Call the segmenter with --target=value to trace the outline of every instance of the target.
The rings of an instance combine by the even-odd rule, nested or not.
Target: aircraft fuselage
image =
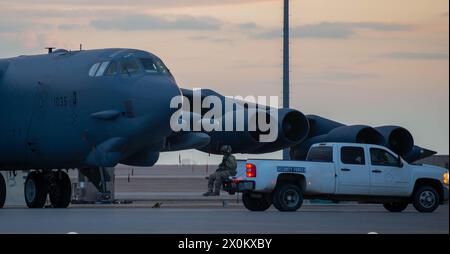
[[[73,52],[59,51],[50,54],[2,59],[0,61],[7,64],[7,69],[0,76],[0,133],[0,170],[33,169],[52,169],[75,168],[93,164],[103,164],[99,160],[121,161],[143,151],[156,156],[161,149],[165,138],[172,133],[168,122],[174,110],[170,109],[169,104],[172,97],[181,93],[173,77],[158,57],[147,52],[129,49],[106,49]],[[142,59],[151,59],[154,63],[155,72],[147,71]],[[112,153],[121,158],[109,159]],[[114,64],[115,68],[109,68]]]

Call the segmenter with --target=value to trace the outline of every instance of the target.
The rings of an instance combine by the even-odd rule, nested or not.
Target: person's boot
[[[208,191],[207,192],[202,195],[206,197],[209,196],[210,196],[214,193],[211,191],[212,190]]]
[[[220,191],[215,191],[213,192],[208,196],[220,196]]]

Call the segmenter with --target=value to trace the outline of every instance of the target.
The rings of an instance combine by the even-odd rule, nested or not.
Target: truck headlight
[[[449,185],[449,173],[447,170],[447,172],[443,174],[443,181],[445,185]]]

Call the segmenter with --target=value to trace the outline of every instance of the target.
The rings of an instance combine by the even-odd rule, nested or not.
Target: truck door
[[[370,179],[369,166],[366,160],[365,150],[363,146],[348,146],[344,145],[339,147],[339,156],[337,164],[336,171],[337,179],[336,177],[337,193],[335,194],[344,195],[368,195],[370,190]]]
[[[408,195],[408,191],[410,175],[410,170],[402,165],[398,159],[399,158],[386,150],[379,148],[371,148],[370,151],[371,182],[370,184],[371,188],[370,193],[372,195],[387,196],[403,196]]]

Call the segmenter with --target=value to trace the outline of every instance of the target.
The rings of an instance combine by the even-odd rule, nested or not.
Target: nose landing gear
[[[25,198],[26,203],[29,208],[43,208],[45,204],[48,194],[53,208],[66,208],[70,204],[71,198],[71,183],[69,177],[66,173],[61,171],[55,172],[42,172],[34,171],[29,173],[27,178],[25,182],[24,192]]]

